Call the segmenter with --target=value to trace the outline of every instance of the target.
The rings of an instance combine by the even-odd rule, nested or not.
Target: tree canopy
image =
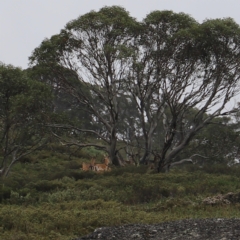
[[[102,142],[84,142],[73,140],[65,143],[81,146],[94,146],[107,150],[114,165],[121,164],[120,150],[124,142],[138,149],[141,164],[146,163],[153,154],[158,159],[158,171],[168,167],[174,159],[189,143],[199,131],[218,117],[230,115],[232,111],[225,111],[226,104],[239,93],[239,86],[240,28],[231,18],[207,20],[201,24],[186,14],[169,11],[155,11],[150,13],[140,23],[135,19],[122,7],[114,6],[101,8],[98,12],[92,11],[68,23],[60,33],[44,40],[41,45],[34,50],[30,60],[33,67],[43,69],[42,75],[48,76],[49,81],[59,84],[65,92],[71,95],[90,114],[92,125],[87,129],[74,125],[62,125],[62,127],[72,128],[80,132],[89,132]],[[157,129],[161,129],[161,140],[157,143],[155,135]],[[72,74],[70,79],[65,72]],[[133,111],[127,111],[128,105]],[[130,142],[130,131],[132,141]]]
[[[46,142],[46,134],[48,130],[45,127],[45,123],[49,120],[51,111],[51,95],[47,86],[37,81],[31,80],[24,71],[11,65],[6,65],[2,63],[0,65],[0,139],[0,155],[1,175],[7,175],[13,165],[24,156],[25,156],[41,146],[42,144]]]

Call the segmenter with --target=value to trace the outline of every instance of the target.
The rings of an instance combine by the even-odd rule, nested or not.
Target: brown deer
[[[92,158],[91,161],[91,163],[87,163],[83,162],[82,165],[82,170],[85,171],[92,171],[90,170],[95,171],[95,159]]]
[[[110,171],[111,169],[109,166],[110,161],[109,157],[105,156],[104,161],[104,163],[102,164],[94,164],[94,171],[100,172],[105,171]]]

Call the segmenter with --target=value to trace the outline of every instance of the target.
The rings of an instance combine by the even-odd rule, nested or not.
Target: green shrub
[[[41,180],[43,181],[39,181],[32,186],[38,191],[45,192],[47,192],[60,189],[64,188],[63,184],[59,181],[55,181]]]
[[[131,173],[133,174],[135,173],[144,174],[148,172],[148,167],[144,165],[138,166],[128,165],[130,166],[121,167],[117,167],[112,169],[112,171],[106,173],[107,175],[112,176],[119,176],[127,173]]]
[[[5,200],[10,198],[11,194],[11,188],[9,187],[3,186],[5,185],[0,185],[0,201],[1,203]]]
[[[93,156],[98,156],[98,163],[102,160],[103,152],[92,149],[87,149],[79,151],[76,148],[52,152],[47,149],[35,153],[30,157],[33,161],[23,164],[16,164],[8,177],[1,182],[0,193],[0,239],[8,240],[27,239],[35,239],[42,240],[49,239],[68,240],[93,231],[97,227],[117,225],[128,223],[153,223],[188,218],[221,217],[239,217],[240,203],[224,206],[204,206],[201,201],[208,196],[213,196],[220,193],[235,192],[239,190],[240,186],[239,178],[240,172],[239,167],[228,167],[221,165],[204,166],[200,169],[194,165],[190,165],[182,169],[173,169],[167,174],[163,173],[157,174],[148,173],[148,168],[144,166],[112,167],[112,171],[99,174],[90,171],[86,172],[80,170],[81,162],[88,160]],[[72,160],[68,158],[67,152],[72,153],[74,149]],[[79,159],[74,157],[78,155]]]
[[[92,171],[83,171],[79,169],[78,171],[73,171],[69,172],[68,176],[71,177],[72,177],[76,180],[83,179],[93,179],[96,175],[96,173]]]
[[[66,162],[65,167],[67,169],[72,169],[81,170],[79,169],[83,166],[82,165],[79,161],[75,160],[71,160],[71,161]]]
[[[90,162],[91,158],[96,158],[96,162],[101,162],[104,158],[105,153],[93,147],[86,147],[88,148],[84,148],[79,151],[80,156],[85,159],[86,159],[86,162]]]

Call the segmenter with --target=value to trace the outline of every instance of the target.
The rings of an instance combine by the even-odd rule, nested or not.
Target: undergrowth
[[[202,203],[203,198],[221,193],[238,192],[240,185],[239,177],[240,170],[236,167],[212,166],[205,166],[201,169],[190,166],[184,169],[176,169],[167,174],[162,173],[158,174],[151,172],[144,166],[137,167],[131,166],[123,168],[116,168],[112,167],[112,171],[101,174],[80,171],[82,162],[88,162],[95,153],[92,149],[88,152],[86,151],[70,157],[62,153],[44,150],[33,154],[23,161],[15,166],[7,178],[1,179],[0,190],[0,239],[10,240],[41,239],[55,239],[64,240],[87,234],[96,228],[104,226],[112,226],[133,223],[155,223],[190,218],[213,218],[218,217],[225,218],[240,217],[240,204],[228,205],[209,206]],[[97,161],[101,161],[100,154]]]

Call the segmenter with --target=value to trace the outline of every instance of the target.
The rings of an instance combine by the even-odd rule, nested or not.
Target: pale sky
[[[62,28],[70,21],[92,10],[98,11],[101,7],[116,5],[124,7],[129,12],[131,16],[136,18],[140,21],[148,14],[152,11],[157,10],[171,10],[175,12],[183,12],[190,15],[200,23],[206,19],[210,19],[231,17],[240,25],[240,0],[0,0],[0,57],[0,61],[6,64],[11,64],[24,69],[28,67],[28,58],[36,47],[38,47],[45,38],[49,38],[53,35],[59,33]]]

